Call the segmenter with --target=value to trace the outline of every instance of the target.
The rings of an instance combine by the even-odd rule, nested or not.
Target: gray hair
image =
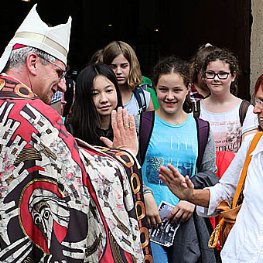
[[[54,62],[56,58],[43,51],[33,47],[22,47],[24,48],[20,48],[13,50],[12,51],[10,55],[9,59],[5,67],[4,71],[11,68],[16,67],[26,62],[26,58],[29,52],[32,52],[39,56],[41,58],[41,62],[43,65],[47,65],[50,62]]]

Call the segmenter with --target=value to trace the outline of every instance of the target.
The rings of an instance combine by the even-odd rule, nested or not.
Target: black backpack
[[[147,108],[145,94],[144,95],[144,90],[146,90],[147,86],[147,84],[142,84],[140,85],[133,90],[134,95],[138,103],[139,107],[139,112],[142,113],[140,112],[145,112]]]
[[[141,164],[143,164],[148,146],[150,141],[151,136],[154,124],[155,112],[153,111],[146,111],[141,114],[140,122],[139,135],[139,157]],[[197,169],[200,170],[201,165],[204,153],[208,139],[210,127],[208,122],[203,120],[199,118],[195,118],[196,123],[197,127],[198,147]]]

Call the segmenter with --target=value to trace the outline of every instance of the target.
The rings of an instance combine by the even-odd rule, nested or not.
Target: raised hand
[[[170,164],[168,164],[168,170],[165,166],[161,166],[159,172],[159,177],[169,188],[179,199],[184,200],[188,200],[190,199],[193,192],[194,187],[188,175],[185,177],[181,175],[179,171]]]
[[[103,137],[100,138],[101,140],[107,147],[112,148],[117,148],[124,149],[129,151],[135,155],[137,155],[138,151],[138,142],[135,124],[134,117],[129,115],[128,114],[127,110],[123,109],[120,106],[117,110],[117,112],[114,110],[111,115],[111,123],[113,130],[113,141],[111,141],[107,138]]]

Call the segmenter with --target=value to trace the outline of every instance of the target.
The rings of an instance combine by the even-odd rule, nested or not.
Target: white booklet
[[[168,247],[172,245],[173,243],[176,232],[180,225],[180,224],[175,223],[177,222],[171,224],[171,223],[167,218],[170,214],[174,206],[166,202],[162,201],[159,206],[159,211],[162,222],[162,223],[158,228],[150,230],[150,240],[161,245]]]

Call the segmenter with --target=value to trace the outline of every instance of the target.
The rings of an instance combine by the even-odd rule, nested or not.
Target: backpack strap
[[[218,243],[219,237],[220,235],[225,241],[226,237],[223,236],[223,229],[225,222],[228,223],[235,223],[237,214],[239,211],[240,207],[238,203],[241,192],[242,193],[246,177],[249,164],[252,158],[251,154],[254,150],[263,133],[262,132],[258,132],[254,137],[247,152],[246,156],[238,183],[234,195],[231,207],[230,206],[225,200],[222,201],[217,208],[218,209],[219,207],[220,209],[220,204],[224,204],[221,207],[225,209],[223,211],[221,208],[221,218],[218,224],[212,233],[208,242],[208,247],[211,248],[215,248]],[[230,228],[229,232],[232,229]],[[225,219],[226,217],[227,221]]]
[[[198,156],[196,166],[197,164],[197,169],[200,170],[204,153],[207,143],[209,135],[210,126],[208,121],[203,120],[199,118],[195,118],[197,129],[198,147]]]
[[[192,102],[193,110],[193,115],[195,118],[199,118],[200,114],[200,100]]]
[[[143,164],[148,146],[150,141],[151,136],[154,124],[155,112],[153,111],[147,111],[142,113],[140,118],[139,137],[139,152],[140,156],[141,164]],[[199,118],[195,118],[196,123],[197,127],[198,147],[198,150],[197,167],[199,171],[201,165],[204,153],[208,139],[209,135],[210,125],[209,127],[209,122],[203,120]]]
[[[140,118],[139,137],[139,151],[141,164],[143,164],[148,146],[149,144],[153,128],[154,125],[155,113],[154,111],[146,111],[141,114]]]
[[[147,91],[148,86],[149,87],[152,88],[152,85],[146,83],[144,84],[140,84],[138,87],[142,88],[143,90]]]
[[[142,86],[147,86],[145,85],[141,85],[137,87],[136,87],[133,92],[138,103],[140,112],[142,112],[146,111],[147,108],[145,95],[144,92],[145,88]]]
[[[242,127],[246,116],[246,115],[249,105],[250,107],[250,102],[249,102],[246,100],[242,100],[241,105],[240,103],[239,113],[240,123]]]
[[[239,111],[239,115],[241,126],[243,126],[244,119],[245,119],[248,108],[250,106],[250,102],[249,102],[246,100],[242,100],[241,104],[240,105]],[[197,118],[200,116],[200,100],[199,100],[197,101],[196,101],[192,103],[193,105],[193,115],[196,119]]]

